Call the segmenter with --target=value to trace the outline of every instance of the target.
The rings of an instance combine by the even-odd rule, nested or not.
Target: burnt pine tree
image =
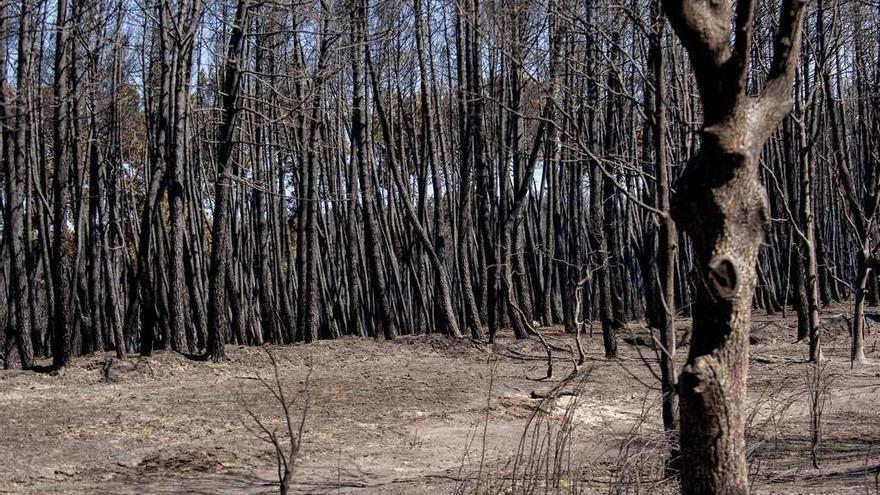
[[[5,367],[11,367],[10,359],[13,342],[17,347],[21,366],[26,369],[33,365],[33,349],[31,339],[31,322],[28,298],[27,256],[28,240],[24,224],[25,201],[25,188],[27,172],[24,149],[25,137],[23,112],[18,111],[26,105],[26,91],[30,88],[26,83],[29,71],[29,45],[31,12],[26,3],[22,5],[20,14],[18,52],[28,56],[18,56],[17,78],[15,95],[14,116],[10,110],[11,105],[7,98],[6,71],[6,54],[7,22],[7,2],[0,4],[0,81],[0,122],[3,128],[0,138],[1,156],[5,163],[4,231],[10,266],[10,303],[13,314],[10,319],[14,322],[11,333],[7,335],[7,345],[5,351]]]
[[[670,437],[674,437],[678,431],[676,380],[675,363],[674,359],[676,343],[675,328],[675,264],[677,245],[677,234],[675,224],[670,214],[670,182],[666,143],[667,130],[666,109],[665,56],[662,45],[665,32],[665,23],[661,11],[660,0],[652,0],[652,17],[653,25],[651,51],[650,57],[654,90],[649,95],[653,97],[652,134],[657,185],[656,207],[666,215],[660,221],[658,230],[657,269],[659,300],[660,357],[659,361],[661,380],[662,417],[665,430]],[[671,459],[677,457],[679,452],[671,452]]]
[[[241,67],[245,42],[245,36],[252,6],[248,0],[238,0],[237,7],[228,45],[222,89],[222,117],[218,134],[219,142],[217,155],[216,202],[213,216],[209,278],[208,330],[207,353],[211,360],[220,361],[225,359],[224,341],[228,332],[226,297],[226,289],[230,258],[230,223],[232,176],[232,167],[235,131],[238,114],[237,101],[241,83]]]
[[[792,107],[792,87],[800,40],[806,0],[783,0],[770,69],[762,89],[755,95],[747,93],[755,4],[752,0],[705,2],[690,0],[665,0],[664,7],[677,36],[688,51],[703,105],[701,144],[678,181],[671,207],[677,223],[693,240],[695,268],[698,278],[693,316],[692,344],[679,381],[682,454],[683,458],[682,485],[685,494],[744,494],[749,492],[744,433],[749,334],[758,255],[768,223],[767,195],[759,179],[759,158],[765,142]],[[729,32],[735,8],[734,33]]]
[[[55,123],[53,129],[53,172],[52,186],[54,197],[53,208],[51,270],[53,290],[53,366],[62,367],[68,364],[72,353],[71,344],[72,333],[70,303],[71,295],[64,249],[64,235],[68,210],[70,162],[65,158],[71,145],[68,125],[69,109],[70,56],[68,44],[70,25],[66,0],[59,0],[57,4],[56,23],[56,49],[54,64],[53,98]]]

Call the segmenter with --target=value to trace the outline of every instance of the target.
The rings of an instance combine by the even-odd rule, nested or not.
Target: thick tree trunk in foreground
[[[744,429],[751,309],[757,275],[756,263],[768,220],[767,197],[758,175],[760,155],[765,142],[791,108],[794,65],[797,58],[805,1],[784,0],[768,79],[759,96],[746,95],[755,5],[749,0],[740,0],[736,5],[735,38],[731,47],[730,19],[734,12],[731,0],[704,4],[691,0],[667,0],[663,3],[673,28],[690,55],[704,108],[701,148],[689,162],[677,185],[671,208],[678,225],[688,234],[694,243],[695,268],[698,279],[690,351],[679,380],[682,458],[682,490],[689,494],[747,494],[749,489],[745,449]]]
[[[766,224],[766,198],[757,176],[758,159],[755,153],[729,146],[731,142],[718,140],[718,136],[704,135],[704,145],[679,182],[673,207],[679,224],[691,237],[694,244],[695,264],[700,276],[693,313],[693,334],[688,360],[680,376],[681,443],[684,460],[683,484],[687,493],[746,493],[748,488],[745,458],[743,405],[746,399],[746,380],[751,309],[756,279],[756,263]],[[726,168],[728,173],[718,175],[709,164]],[[704,215],[690,216],[694,211],[703,211]]]

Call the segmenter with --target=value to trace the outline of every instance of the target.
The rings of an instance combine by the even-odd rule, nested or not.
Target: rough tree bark
[[[818,276],[816,245],[816,231],[813,207],[813,192],[812,177],[814,173],[814,163],[807,137],[807,131],[804,119],[806,114],[802,114],[798,127],[799,131],[801,170],[800,182],[801,190],[801,204],[800,212],[804,234],[803,242],[806,257],[805,262],[806,273],[804,283],[806,306],[807,335],[809,340],[809,359],[814,362],[819,362],[822,358],[820,326],[821,320],[819,309]]]
[[[10,318],[14,323],[13,335],[8,336],[15,339],[22,369],[30,368],[33,364],[33,348],[31,338],[31,322],[28,298],[27,253],[29,238],[25,229],[25,194],[28,172],[25,160],[25,146],[26,94],[29,87],[26,81],[29,73],[29,45],[31,12],[26,3],[22,5],[19,24],[18,58],[14,126],[10,110],[6,80],[7,51],[6,47],[7,27],[7,1],[0,3],[0,72],[0,124],[2,128],[2,136],[0,157],[5,161],[4,227],[10,265],[10,308],[13,314]],[[5,366],[11,365],[7,352]]]
[[[160,143],[166,150],[164,155],[168,162],[166,174],[170,231],[170,248],[169,289],[174,296],[170,299],[169,316],[169,339],[173,350],[184,353],[192,352],[191,341],[187,337],[186,329],[190,322],[187,309],[188,291],[184,269],[186,179],[186,128],[189,112],[189,84],[195,36],[204,7],[201,0],[187,1],[178,4],[172,20],[172,6],[164,0],[157,5],[159,22],[162,63],[171,67],[162,73],[169,78],[168,83],[170,108],[163,109],[167,114],[165,121],[168,126],[165,143]]]
[[[251,6],[249,0],[238,0],[235,16],[228,44],[223,83],[223,99],[222,118],[218,134],[219,140],[217,157],[216,200],[213,218],[211,246],[211,260],[209,272],[209,301],[207,354],[214,362],[225,360],[224,342],[228,332],[226,297],[226,285],[230,256],[230,224],[229,217],[231,209],[232,168],[235,132],[238,113],[237,101],[241,83],[241,67],[245,42],[245,34],[249,20]]]
[[[70,64],[68,41],[70,27],[67,16],[67,0],[59,0],[57,4],[56,21],[56,49],[54,70],[53,99],[55,121],[53,139],[53,164],[54,170],[52,184],[55,199],[53,205],[51,271],[53,287],[53,315],[52,319],[53,337],[53,366],[62,367],[67,365],[71,356],[71,339],[72,335],[70,307],[70,282],[66,273],[68,267],[65,262],[64,249],[64,235],[68,210],[69,190],[68,180],[70,167],[65,150],[71,145],[68,132],[69,96],[68,91]]]
[[[745,453],[744,422],[752,300],[757,276],[756,263],[768,220],[767,197],[758,175],[761,149],[781,120],[789,113],[792,103],[792,86],[805,6],[805,0],[783,0],[774,46],[774,55],[766,83],[758,95],[746,94],[751,49],[754,0],[739,0],[735,7],[734,37],[730,31],[734,10],[733,1],[703,2],[692,0],[664,0],[664,7],[674,30],[689,53],[703,105],[702,144],[679,179],[671,207],[676,223],[692,238],[698,282],[693,314],[693,334],[687,362],[681,373],[679,384],[682,456],[682,489],[687,494],[748,494],[749,488]]]

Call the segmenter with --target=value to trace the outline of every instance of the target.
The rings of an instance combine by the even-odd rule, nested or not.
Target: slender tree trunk
[[[654,24],[652,49],[651,53],[654,91],[652,132],[654,145],[657,188],[657,208],[666,215],[660,219],[657,260],[660,292],[659,303],[660,355],[662,414],[664,428],[673,445],[677,444],[678,424],[678,400],[676,388],[675,355],[676,350],[675,319],[675,263],[677,247],[677,231],[671,215],[669,167],[667,161],[666,137],[667,131],[666,104],[665,59],[663,48],[663,40],[665,32],[665,22],[661,11],[660,0],[653,0],[652,5],[652,13]],[[675,465],[678,452],[675,447],[670,453],[671,462],[667,466]]]
[[[865,331],[864,327],[865,313],[865,305],[867,293],[867,287],[870,277],[873,272],[871,267],[868,263],[869,257],[869,247],[863,244],[860,248],[856,255],[857,283],[854,290],[853,320],[851,326],[851,361],[855,364],[862,364],[866,362],[865,353]]]
[[[213,217],[211,251],[211,262],[209,272],[208,336],[207,354],[214,362],[225,360],[225,352],[224,343],[228,335],[229,321],[227,320],[226,287],[230,267],[231,231],[230,224],[231,206],[233,156],[236,125],[239,110],[237,106],[238,95],[240,91],[245,35],[248,25],[251,6],[249,0],[238,0],[227,50],[223,82],[223,97],[222,118],[218,134],[219,140],[217,156],[216,200]]]
[[[29,171],[26,160],[26,113],[29,66],[29,47],[31,12],[26,3],[21,6],[19,32],[15,114],[15,119],[13,124],[7,99],[9,93],[6,82],[6,48],[8,14],[7,1],[0,4],[0,81],[0,124],[3,128],[0,138],[0,156],[6,163],[5,170],[4,227],[10,264],[9,281],[10,291],[9,298],[11,304],[7,307],[14,313],[10,318],[14,323],[12,335],[7,336],[14,339],[22,369],[32,367],[34,354],[31,337],[31,319],[29,301],[29,276],[27,270],[29,238],[25,229],[25,194]]]
[[[65,272],[68,266],[65,260],[64,247],[69,195],[69,186],[68,182],[70,166],[68,159],[69,138],[68,131],[69,96],[68,92],[70,61],[68,44],[69,26],[67,15],[67,0],[59,0],[57,4],[56,21],[56,48],[54,71],[53,98],[55,123],[54,128],[53,173],[52,186],[54,195],[52,229],[52,244],[51,267],[53,287],[53,366],[62,367],[68,365],[71,355],[71,340],[72,334],[70,306],[70,280]]]
[[[807,326],[807,332],[809,340],[809,361],[817,362],[822,359],[820,327],[821,323],[819,309],[819,291],[816,246],[816,231],[813,208],[813,193],[812,178],[815,174],[815,169],[807,140],[807,129],[803,123],[799,126],[799,133],[801,153],[801,213],[805,239],[804,239],[806,275],[804,286],[806,298]],[[799,266],[797,270],[802,270]]]

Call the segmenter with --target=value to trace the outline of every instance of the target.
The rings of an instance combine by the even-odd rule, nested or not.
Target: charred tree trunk
[[[59,0],[57,4],[56,21],[56,49],[54,70],[53,99],[55,121],[53,139],[54,170],[52,184],[54,197],[52,225],[52,244],[51,269],[53,288],[53,364],[56,368],[68,365],[72,351],[71,344],[72,332],[71,309],[70,303],[71,285],[66,271],[69,265],[65,262],[65,236],[69,196],[69,178],[70,164],[69,159],[70,137],[68,131],[68,122],[70,110],[69,95],[70,60],[68,42],[70,25],[68,21],[67,0]]]
[[[676,387],[677,381],[675,366],[676,338],[675,329],[675,263],[677,247],[677,230],[671,215],[670,190],[670,178],[666,147],[667,131],[666,104],[665,59],[663,48],[663,40],[665,32],[665,21],[662,16],[660,0],[654,0],[651,5],[654,25],[651,56],[653,87],[653,111],[652,132],[657,185],[657,209],[664,213],[657,231],[658,236],[657,273],[659,278],[658,319],[660,338],[660,347],[659,352],[663,425],[672,445],[677,445],[678,425],[678,399]],[[670,462],[666,463],[671,469],[677,466],[679,452],[676,447],[670,453]]]
[[[684,493],[700,494],[709,493],[744,494],[749,491],[744,432],[749,337],[753,294],[757,276],[756,264],[768,220],[767,198],[758,176],[761,149],[771,134],[791,109],[793,76],[799,49],[805,2],[801,0],[783,0],[769,78],[758,96],[748,96],[746,90],[751,49],[754,3],[750,0],[736,2],[734,34],[729,31],[734,9],[731,1],[706,4],[682,0],[665,0],[664,5],[671,24],[690,55],[704,108],[701,146],[678,181],[671,206],[675,220],[693,241],[698,288],[694,305],[692,339],[687,362],[681,373],[679,385],[682,453],[683,457],[682,486]]]
[[[0,5],[0,81],[0,124],[3,128],[0,137],[0,157],[5,163],[4,227],[10,265],[9,278],[9,304],[7,310],[13,313],[8,317],[13,323],[13,333],[6,337],[14,339],[21,367],[25,370],[33,365],[34,352],[31,337],[31,307],[29,301],[29,276],[27,270],[29,239],[25,226],[25,198],[29,171],[26,160],[27,92],[29,88],[27,80],[30,71],[28,62],[30,57],[31,11],[25,3],[21,6],[19,28],[17,76],[14,108],[7,99],[9,94],[6,76],[7,53],[6,40],[9,32],[7,24],[9,20],[7,4]],[[11,366],[11,355],[7,352],[5,366]],[[11,342],[7,342],[7,349],[11,348]],[[10,111],[15,113],[14,122]]]
[[[219,141],[217,154],[216,201],[213,216],[209,286],[208,328],[207,354],[214,362],[225,360],[225,351],[224,344],[228,334],[229,322],[227,318],[226,290],[230,261],[231,239],[230,216],[232,208],[231,197],[233,182],[232,176],[234,143],[239,110],[237,105],[238,95],[240,91],[245,35],[248,26],[251,7],[249,0],[239,0],[237,5],[227,49],[223,82],[223,99],[222,118],[218,134]]]

